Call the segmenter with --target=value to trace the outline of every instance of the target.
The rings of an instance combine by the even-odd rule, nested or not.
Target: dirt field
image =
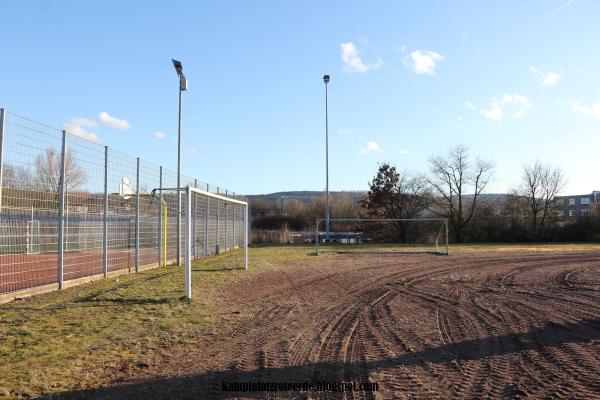
[[[239,326],[201,334],[196,345],[180,349],[169,361],[122,373],[111,388],[67,393],[64,398],[171,398],[219,399],[242,398],[345,398],[349,399],[428,398],[535,398],[600,399],[600,253],[514,253],[506,252],[487,255],[463,254],[444,256],[422,255],[343,255],[275,265],[238,280],[221,291],[220,308],[224,314],[251,313],[252,317]],[[251,393],[223,391],[223,383],[256,382],[377,382],[378,392],[312,393]]]

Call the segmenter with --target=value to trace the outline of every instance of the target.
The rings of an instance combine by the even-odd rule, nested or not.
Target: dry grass
[[[538,243],[536,244],[475,244],[451,245],[450,251],[454,254],[487,252],[491,253],[498,252],[502,253],[507,252],[554,252],[558,253],[579,252],[600,252],[600,243]]]
[[[311,257],[307,249],[274,248],[250,251],[251,270],[241,270],[241,251],[226,253],[193,264],[193,299],[189,301],[183,298],[183,269],[171,267],[148,270],[135,274],[118,277],[17,301],[0,306],[0,398],[26,398],[72,389],[96,387],[106,384],[114,372],[145,367],[169,356],[169,348],[194,344],[199,334],[220,324],[236,324],[249,317],[243,313],[221,315],[216,306],[220,288],[250,273],[255,273],[272,264]]]

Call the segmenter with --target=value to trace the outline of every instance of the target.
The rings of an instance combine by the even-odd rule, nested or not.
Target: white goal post
[[[197,247],[202,247],[201,255],[219,254],[221,251],[234,250],[241,247],[243,251],[243,268],[248,270],[248,227],[249,215],[247,202],[202,190],[188,185],[185,189],[184,217],[185,221],[184,229],[185,245],[184,255],[185,259],[185,297],[191,298],[192,294],[191,279],[191,260],[197,256]],[[219,229],[220,224],[223,228]]]
[[[447,219],[437,218],[393,219],[336,218],[328,220],[322,219],[316,219],[315,232],[316,254],[318,255],[324,252],[343,253],[394,253],[398,254],[413,253],[449,254],[448,227]]]

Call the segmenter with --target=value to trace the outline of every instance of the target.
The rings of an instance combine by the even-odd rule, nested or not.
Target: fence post
[[[252,242],[252,237],[251,233],[252,229],[251,213],[252,213],[249,200],[247,196],[245,196],[245,201],[247,204],[247,225],[246,223],[247,228],[246,228],[248,235],[248,245],[250,245],[254,242]]]
[[[209,207],[210,197],[206,195],[206,202],[205,223],[205,256],[209,256]],[[209,188],[209,184],[207,184],[206,187],[206,191],[209,192],[210,186]]]
[[[3,148],[5,127],[6,113],[4,108],[0,108],[0,216],[2,212],[2,188],[4,184],[3,179]]]
[[[224,248],[226,252],[228,249],[227,244],[228,234],[227,236],[228,227],[229,207],[229,203],[226,202],[224,205],[225,210],[225,214],[224,239]],[[225,190],[225,197],[228,197],[228,192],[229,191]]]
[[[108,275],[108,146],[105,146],[105,152],[104,156],[105,160],[104,169],[104,199],[103,222],[103,271],[105,279]]]
[[[191,224],[191,202],[192,192],[188,186],[185,191],[185,227],[186,231],[185,232],[185,294],[186,298],[190,299],[192,295],[191,280]]]
[[[319,254],[319,219],[316,220],[315,233],[316,252],[317,257]]]
[[[446,255],[450,254],[449,253],[449,238],[448,225],[448,221],[446,218],[445,222],[445,226],[446,240]]]
[[[193,210],[192,219],[193,225],[192,229],[194,241],[193,239],[193,251],[194,259],[198,258],[197,257],[197,246],[196,229],[197,225],[196,221],[197,213],[197,197],[198,199],[197,193],[193,198]],[[197,179],[194,179],[194,188],[198,188]]]
[[[163,215],[163,200],[162,191],[163,169],[161,165],[159,168],[159,210],[158,233],[158,262],[159,266],[163,266],[165,260],[162,260],[163,248],[166,244],[162,241],[163,235],[163,220],[166,216]]]
[[[219,222],[219,216],[220,210],[219,203],[220,203],[219,199],[216,199],[216,238],[215,253],[217,256],[220,252],[220,246],[219,239],[220,241]],[[217,187],[216,191],[218,195],[219,193],[219,187]]]
[[[236,246],[236,206],[234,202],[232,205],[232,224],[233,222],[232,231],[232,249],[235,250]],[[232,198],[235,199],[235,192],[232,192]]]
[[[67,142],[67,132],[63,129],[62,134],[61,163],[59,193],[59,220],[58,243],[58,282],[59,290],[63,290],[64,276],[64,213],[65,191],[66,182],[65,181],[65,158]]]
[[[139,235],[140,213],[140,159],[138,156],[137,160],[136,171],[136,200],[135,213],[136,211],[135,220],[135,273],[139,272],[140,239]]]
[[[245,225],[244,234],[244,267],[247,271],[248,267],[248,247],[249,225],[249,206],[247,196],[245,200],[246,201],[245,212],[245,220],[244,227]]]

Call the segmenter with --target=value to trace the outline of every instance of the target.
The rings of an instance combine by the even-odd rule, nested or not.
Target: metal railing
[[[141,268],[162,265],[176,261],[178,250],[183,248],[183,236],[177,244],[177,198],[183,194],[165,188],[175,188],[177,177],[175,172],[73,134],[0,109],[0,297],[37,287],[64,288],[65,283],[92,276],[107,276],[118,271],[138,272]],[[236,224],[239,217],[207,204],[205,212],[208,223],[204,224],[206,243],[193,245],[193,258],[210,255],[234,246],[228,246],[226,232]],[[191,186],[232,199],[245,200],[243,196],[183,175],[181,187]],[[133,191],[128,196],[123,194],[121,188],[124,181],[130,182]]]

